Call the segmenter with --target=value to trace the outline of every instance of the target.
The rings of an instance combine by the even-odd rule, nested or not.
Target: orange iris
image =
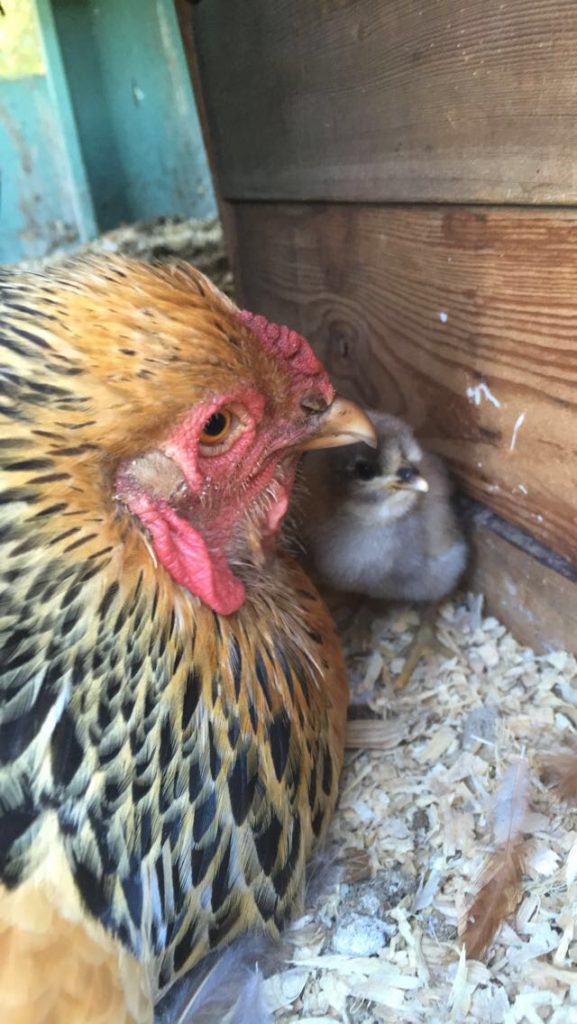
[[[212,414],[205,424],[199,438],[200,443],[206,445],[214,445],[220,443],[226,438],[230,431],[232,423],[232,415],[227,409],[222,409]]]

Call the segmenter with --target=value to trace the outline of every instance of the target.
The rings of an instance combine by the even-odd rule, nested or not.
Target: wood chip
[[[405,740],[407,736],[407,731],[402,724],[397,721],[389,721],[370,719],[357,719],[349,722],[347,726],[346,743],[346,749],[377,750],[392,750]]]
[[[308,979],[294,1004],[279,1006],[274,1015],[276,1024],[332,1024],[339,1019],[354,1024],[374,1022],[503,1024],[569,1023],[577,1018],[577,898],[577,831],[574,818],[540,782],[536,750],[559,750],[559,728],[574,730],[577,722],[577,661],[562,651],[539,657],[519,645],[494,618],[483,618],[481,599],[473,597],[448,603],[442,609],[443,632],[459,655],[443,663],[436,658],[417,668],[409,686],[399,694],[382,683],[388,668],[394,675],[417,620],[409,609],[393,610],[373,623],[373,648],[361,665],[355,652],[355,673],[373,687],[369,704],[373,717],[349,721],[341,797],[329,837],[352,864],[333,893],[309,909],[300,946],[297,929],[288,968],[308,972]],[[457,943],[456,925],[472,893],[492,839],[491,812],[498,782],[524,750],[534,785],[534,797],[524,826],[528,831],[529,854],[518,914],[501,928],[483,963],[466,960]],[[350,914],[382,920],[388,926],[382,947],[374,957],[335,954],[331,937]],[[384,880],[402,871],[403,884],[395,889]],[[318,928],[314,952],[308,934],[315,921]]]

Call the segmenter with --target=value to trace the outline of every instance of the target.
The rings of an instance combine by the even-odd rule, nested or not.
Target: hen
[[[329,616],[303,571],[274,547],[287,504],[299,451],[316,446],[342,444],[372,436],[371,424],[355,406],[336,398],[324,370],[300,335],[238,310],[198,272],[187,266],[156,268],[116,259],[73,264],[38,275],[5,272],[0,275],[2,382],[0,452],[1,481],[0,852],[0,1018],[4,1024],[147,1023],[159,996],[202,956],[251,926],[276,934],[299,900],[306,858],[326,827],[335,803],[342,756],[347,693],[342,661]]]
[[[301,510],[303,534],[309,559],[321,583],[335,590],[379,600],[438,602],[455,587],[466,565],[467,546],[451,503],[451,487],[445,466],[438,457],[422,450],[407,424],[392,416],[370,410],[369,415],[377,431],[378,444],[373,452],[364,445],[356,445],[341,451],[312,453],[306,457],[304,464],[306,491]],[[405,685],[425,648],[438,645],[431,626],[436,613],[434,606],[424,614],[422,625],[397,685]]]

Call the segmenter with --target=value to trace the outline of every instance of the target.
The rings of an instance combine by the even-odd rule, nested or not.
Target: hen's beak
[[[337,396],[328,408],[319,415],[314,435],[300,444],[298,449],[302,451],[343,446],[363,441],[375,449],[377,445],[377,438],[374,426],[369,418],[357,404]]]

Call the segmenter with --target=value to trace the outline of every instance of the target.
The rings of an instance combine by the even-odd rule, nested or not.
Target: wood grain
[[[238,276],[239,269],[237,265],[235,224],[235,220],[231,213],[230,205],[223,197],[217,172],[217,164],[204,96],[201,86],[193,28],[193,8],[191,0],[175,0],[175,8],[189,73],[195,97],[202,134],[210,171],[229,262],[234,276]]]
[[[513,523],[523,527],[556,552],[577,563],[577,211],[544,211],[450,207],[386,207],[354,205],[241,204],[234,204],[242,301],[250,308],[300,329],[315,345],[341,392],[407,418],[431,447],[449,459],[465,490]]]
[[[347,721],[345,745],[347,749],[384,750],[394,749],[408,737],[408,730],[401,725],[397,719],[390,720],[376,719],[359,719]]]
[[[279,0],[251,0],[251,4],[214,0],[193,6],[200,74],[222,194],[227,198],[250,199],[393,201],[442,201],[508,203],[575,203],[577,199],[577,74],[577,5],[574,0]]]
[[[473,533],[475,564],[470,583],[472,589],[485,595],[485,611],[494,615],[511,631],[518,641],[529,646],[540,654],[562,649],[577,654],[577,584],[544,565],[522,550],[485,527],[480,525]]]

